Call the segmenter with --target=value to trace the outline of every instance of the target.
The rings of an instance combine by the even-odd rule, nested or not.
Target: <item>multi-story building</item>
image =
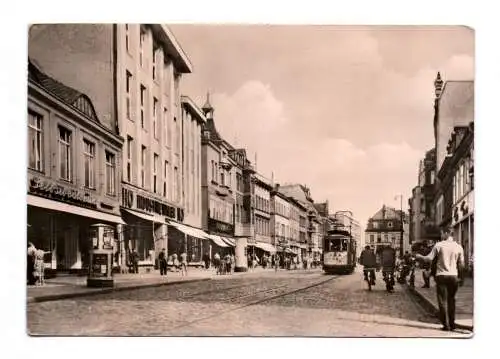
[[[271,192],[271,228],[272,244],[276,247],[278,251],[283,252],[291,251],[290,246],[291,245],[289,231],[290,233],[290,201],[288,197],[280,191],[280,186],[278,183]]]
[[[273,188],[271,181],[261,175],[256,173],[254,177],[255,197],[255,205],[253,209],[254,219],[255,217],[254,233],[255,241],[254,246],[259,249],[261,255],[265,253],[268,255],[276,253],[276,249],[273,244],[271,220],[271,192]]]
[[[454,230],[454,238],[463,246],[467,269],[471,269],[473,254],[474,224],[474,183],[473,179],[474,169],[474,132],[473,121],[466,127],[455,127],[448,144],[448,155],[445,159],[437,175],[444,190],[444,194],[447,194],[445,202],[452,205],[445,207],[451,209],[443,212],[451,216],[450,223]],[[448,224],[448,219],[443,216],[443,220]]]
[[[435,224],[433,201],[434,203],[434,188],[436,175],[435,174],[435,148],[427,151],[425,157],[419,162],[418,180],[417,184],[412,191],[412,197],[408,200],[409,206],[409,241],[412,246],[416,248],[423,243],[432,243],[439,239],[439,230]]]
[[[114,128],[104,125],[94,109],[94,105],[87,95],[56,80],[45,73],[40,67],[29,61],[28,68],[28,171],[27,206],[28,240],[38,248],[47,252],[45,259],[47,273],[57,271],[85,271],[89,264],[89,251],[92,245],[89,234],[91,224],[104,223],[113,227],[114,249],[118,252],[124,224],[120,215],[120,181],[121,151],[124,139],[114,132]],[[119,256],[114,256],[115,265],[119,265]]]
[[[469,123],[474,121],[474,81],[443,81],[439,72],[434,83],[435,89],[434,120],[434,134],[436,154],[436,164],[435,169],[436,173],[441,173],[443,176],[436,176],[434,199],[433,203],[435,218],[435,224],[442,229],[452,224],[453,186],[449,175],[444,177],[445,171],[440,171],[448,154],[447,148],[449,140],[455,127],[467,127]]]
[[[214,110],[207,94],[207,100],[202,109],[206,117],[206,123],[203,128],[202,141],[202,182],[203,227],[209,234],[216,246],[212,248],[212,255],[215,250],[224,252],[234,248],[236,264],[235,271],[245,271],[247,267],[247,242],[254,243],[254,226],[255,220],[253,215],[254,199],[254,184],[252,179],[255,172],[243,149],[236,149],[221,137],[217,130],[213,116]]]
[[[307,212],[305,207],[297,200],[292,197],[289,197],[290,209],[290,245],[291,249],[298,258],[300,264],[307,254]]]
[[[298,184],[286,184],[280,187],[280,191],[287,196],[293,198],[306,208],[307,214],[307,233],[308,255],[313,256],[315,260],[319,260],[321,256],[321,248],[325,229],[324,224],[315,206],[308,187]]]
[[[121,196],[122,217],[127,224],[124,233],[123,255],[134,249],[139,253],[139,266],[152,266],[159,251],[166,247],[170,255],[188,250],[190,239],[203,237],[201,230],[181,226],[185,216],[185,194],[194,198],[193,189],[184,187],[190,174],[183,173],[189,168],[183,161],[189,161],[184,141],[195,132],[200,122],[198,116],[182,117],[182,106],[180,87],[182,74],[192,72],[192,64],[167,26],[159,24],[46,24],[31,26],[29,37],[29,54],[60,80],[86,93],[94,104],[97,115],[105,127],[116,132],[125,139],[123,160],[121,166],[122,191]],[[192,260],[192,252],[188,258]]]
[[[386,246],[392,246],[399,254],[401,246],[401,235],[403,235],[403,252],[409,251],[409,237],[408,230],[409,230],[407,214],[393,208],[384,205],[381,209],[370,218],[369,218],[365,232],[365,245],[369,245],[375,249],[376,253]]]

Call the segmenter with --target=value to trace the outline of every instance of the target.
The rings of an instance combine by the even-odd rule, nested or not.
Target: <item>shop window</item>
[[[39,171],[43,171],[43,119],[41,115],[34,113],[36,112],[29,111],[28,114],[29,119],[28,124],[29,150],[29,168]]]

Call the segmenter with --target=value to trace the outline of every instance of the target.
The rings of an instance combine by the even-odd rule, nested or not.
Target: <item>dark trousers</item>
[[[458,281],[458,277],[449,275],[450,276],[436,276],[435,279],[436,283],[437,297],[439,309],[439,317],[443,325],[447,328],[455,329],[455,298],[459,283]]]
[[[167,261],[163,259],[161,260],[160,261],[160,275],[166,275],[167,273]]]
[[[35,278],[33,273],[34,271],[34,264],[33,257],[32,257],[28,255],[27,258],[27,281],[29,285],[32,285],[36,283],[36,278]]]

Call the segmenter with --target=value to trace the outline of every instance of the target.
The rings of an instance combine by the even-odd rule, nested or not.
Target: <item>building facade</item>
[[[448,146],[448,155],[445,159],[438,175],[442,184],[446,189],[445,193],[451,193],[443,203],[447,205],[448,210],[443,212],[450,216],[448,223],[454,228],[454,238],[463,246],[466,265],[466,269],[472,270],[474,246],[474,183],[473,179],[474,169],[474,132],[473,121],[468,127],[456,127],[451,136]],[[445,216],[442,220],[449,219]]]
[[[254,176],[255,202],[253,213],[255,220],[254,230],[255,238],[254,246],[257,250],[257,254],[260,258],[263,255],[271,255],[277,252],[273,242],[273,236],[272,238],[273,228],[271,219],[272,213],[272,208],[271,193],[273,189],[272,181],[257,173]]]
[[[271,193],[271,228],[272,244],[276,247],[279,252],[283,252],[290,251],[290,202],[288,197],[280,191],[280,186],[277,184]]]
[[[390,246],[395,249],[399,254],[401,246],[401,235],[403,235],[403,252],[410,251],[409,238],[408,232],[409,228],[407,214],[393,208],[384,205],[381,209],[370,218],[369,218],[365,232],[365,245],[370,245],[375,251],[377,253],[386,246]]]
[[[28,163],[27,204],[28,238],[36,247],[45,251],[45,263],[47,273],[58,271],[71,272],[85,272],[89,265],[89,251],[92,247],[89,230],[91,225],[101,223],[111,225],[112,231],[114,253],[118,253],[123,234],[123,222],[120,215],[120,180],[121,154],[123,139],[101,122],[88,96],[58,81],[44,73],[41,68],[29,61],[28,66]],[[114,266],[119,265],[120,260],[119,255],[114,255]]]
[[[199,120],[197,116],[183,117],[183,106],[181,98],[181,75],[192,72],[192,64],[167,26],[158,24],[45,24],[31,26],[29,34],[29,54],[62,81],[85,92],[95,105],[96,112],[103,125],[124,138],[123,160],[120,164],[121,180],[121,213],[126,225],[121,256],[126,256],[133,250],[138,252],[141,267],[153,267],[160,249],[166,248],[169,255],[187,251],[191,248],[190,239],[204,237],[201,231],[182,224],[185,218],[186,192],[190,199],[194,198],[192,184],[189,180],[191,174],[184,171],[196,170],[189,162],[191,154],[183,151],[197,151],[192,136],[196,133]],[[196,222],[191,211],[189,221]],[[193,255],[192,250],[188,257],[191,262]]]

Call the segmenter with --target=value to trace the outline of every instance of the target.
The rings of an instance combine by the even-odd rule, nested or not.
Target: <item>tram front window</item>
[[[336,238],[334,239],[329,239],[328,242],[328,251],[338,252],[341,251],[347,251],[348,246],[347,245],[347,240],[342,238]]]

